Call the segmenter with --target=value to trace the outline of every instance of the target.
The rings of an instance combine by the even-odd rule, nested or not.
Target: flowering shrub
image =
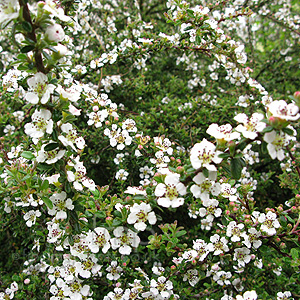
[[[269,299],[298,299],[300,294],[299,270],[300,262],[299,238],[300,206],[299,179],[299,121],[300,93],[296,91],[299,86],[299,6],[296,1],[187,1],[180,0],[116,1],[70,0],[58,1],[1,0],[0,9],[0,50],[1,61],[0,86],[1,136],[0,171],[1,256],[0,299],[106,299],[220,299],[224,300]]]

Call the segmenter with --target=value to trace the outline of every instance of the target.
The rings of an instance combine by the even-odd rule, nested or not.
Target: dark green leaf
[[[23,46],[25,47],[21,48],[21,52],[23,53],[27,53],[35,49],[35,46],[33,45],[29,45],[27,46]]]
[[[23,23],[22,21],[22,26],[25,31],[28,32],[32,32],[32,27],[30,23],[26,21],[24,21]]]
[[[294,132],[292,129],[288,128],[283,128],[282,131],[287,134],[293,136]]]
[[[59,147],[59,144],[57,143],[51,143],[47,145],[44,147],[45,152],[46,151],[51,151]]]
[[[239,158],[235,158],[231,160],[231,173],[233,178],[237,180],[240,179],[241,176],[242,166],[241,160]]]
[[[225,158],[226,158],[230,157],[230,154],[228,153],[222,153],[218,155],[219,157],[224,159]]]

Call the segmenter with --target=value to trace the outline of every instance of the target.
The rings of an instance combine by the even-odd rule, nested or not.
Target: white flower
[[[194,269],[191,269],[189,270],[184,274],[183,281],[187,281],[188,280],[190,285],[193,286],[195,286],[198,282],[200,279],[198,275],[198,271]]]
[[[211,243],[208,244],[208,249],[211,253],[212,251],[214,255],[218,255],[225,252],[229,251],[229,249],[227,245],[228,242],[226,238],[225,237],[221,237],[217,234],[212,235],[210,238]]]
[[[135,121],[131,119],[126,119],[122,124],[122,129],[127,131],[130,132],[135,132],[133,133],[137,132],[137,129]]]
[[[286,291],[284,292],[278,292],[277,295],[277,300],[287,300],[291,298],[292,296],[292,295],[290,291]]]
[[[164,183],[160,183],[156,186],[155,193],[156,196],[159,197],[157,201],[158,204],[164,207],[170,207],[170,206],[174,208],[181,206],[184,202],[184,198],[178,196],[182,196],[186,194],[186,188],[183,183],[180,182],[180,176],[179,174],[171,173],[173,174],[169,174],[165,177],[165,181]]]
[[[244,296],[238,295],[236,296],[236,300],[256,300],[257,298],[257,296],[256,291],[247,291],[242,295]]]
[[[190,152],[190,160],[192,165],[194,169],[198,169],[204,166],[207,170],[211,171],[215,171],[217,170],[215,166],[211,163],[219,164],[222,160],[223,159],[219,157],[220,151],[216,151],[216,146],[210,142],[205,139],[204,138],[201,142],[194,145]]]
[[[89,278],[92,276],[90,275],[95,275],[100,271],[101,267],[101,266],[97,264],[98,259],[96,258],[94,254],[89,254],[89,256],[85,259],[81,260],[80,262],[78,261],[75,263],[76,271],[81,277],[85,278]]]
[[[248,248],[244,247],[242,248],[238,248],[234,249],[234,256],[233,260],[238,262],[239,267],[243,267],[250,262],[251,258],[250,251]]]
[[[31,210],[25,214],[24,217],[25,222],[26,220],[26,224],[29,228],[30,227],[34,224],[35,224],[36,220],[36,218],[41,216],[41,212],[38,210]]]
[[[110,242],[109,244],[110,236],[108,230],[104,228],[100,227],[96,227],[93,231],[89,232],[88,239],[90,240],[90,244],[89,242],[88,246],[93,253],[98,253],[100,248],[102,248],[102,252],[105,253],[107,252],[110,247]]]
[[[33,104],[38,104],[39,100],[41,104],[45,104],[49,101],[51,93],[53,93],[55,86],[52,84],[47,84],[48,80],[48,77],[44,74],[40,72],[38,72],[32,77],[27,80],[27,83],[29,87],[29,92],[26,92],[25,97],[25,99],[29,102]]]
[[[250,117],[252,118],[248,119],[247,115],[243,113],[241,113],[237,115],[233,118],[238,122],[244,124],[242,125],[237,125],[236,130],[242,133],[242,134],[245,138],[254,139],[257,137],[257,132],[261,132],[266,126],[266,123],[260,121],[264,118],[264,115],[260,113],[255,113]]]
[[[171,147],[172,143],[171,142],[168,138],[164,138],[164,139],[161,137],[154,137],[154,142],[156,147],[160,150],[164,152],[167,152],[168,155],[172,155],[173,151],[173,149]]]
[[[164,276],[160,276],[157,280],[151,279],[150,286],[151,284],[150,292],[152,292],[159,300],[161,295],[162,299],[168,299],[170,296],[173,286],[172,282],[165,277]]]
[[[220,127],[218,124],[212,123],[208,128],[206,132],[217,139],[218,141],[219,139],[219,143],[225,141],[231,141],[235,139],[239,139],[240,137],[240,133],[236,132],[232,132],[232,126],[229,124],[221,125]]]
[[[54,24],[49,26],[48,26],[46,30],[45,35],[48,39],[49,41],[59,43],[57,42],[61,42],[64,39],[65,35],[63,28],[58,24]]]
[[[206,217],[207,220],[211,222],[214,220],[214,217],[220,217],[222,213],[222,209],[218,207],[219,201],[215,199],[204,199],[202,202],[203,206],[205,206],[205,208],[203,207],[199,209],[199,213],[201,217]]]
[[[51,134],[53,130],[53,121],[51,118],[51,113],[50,111],[45,109],[40,109],[42,110],[35,110],[35,111],[31,117],[32,119],[32,123],[29,123],[25,124],[25,133],[31,137],[33,138],[37,138],[37,139],[43,136],[46,132],[47,134]]]
[[[195,249],[197,251],[199,259],[199,261],[203,261],[205,259],[209,252],[208,245],[205,241],[201,239],[197,239],[196,241],[193,241],[193,249]]]
[[[169,157],[164,155],[164,152],[160,150],[155,153],[155,157],[157,158],[150,158],[150,162],[157,165],[155,166],[158,168],[163,168],[167,167],[167,163],[171,161],[170,160]]]
[[[121,181],[125,181],[127,178],[129,174],[126,170],[122,169],[121,169],[118,171],[117,172],[115,176],[116,179]]]
[[[215,183],[215,181],[217,177],[217,172],[213,171],[209,171],[209,175],[207,179],[202,172],[199,172],[193,179],[193,180],[196,184],[197,185],[192,185],[190,189],[193,194],[194,198],[199,198],[203,201],[209,199],[209,193],[210,193],[215,196],[219,195],[221,191],[221,187],[220,183]]]
[[[265,232],[269,235],[275,235],[276,233],[276,228],[278,228],[280,227],[280,223],[278,221],[276,217],[276,214],[270,211],[268,211],[267,214],[261,213],[258,219],[258,222],[262,224],[260,229]]]
[[[75,160],[76,164],[74,165],[73,162],[68,162],[68,164],[74,166],[76,172],[68,171],[67,172],[67,178],[69,182],[73,182],[73,185],[76,190],[83,190],[83,185],[91,190],[95,190],[96,187],[94,181],[86,176],[86,169],[83,164],[83,163],[79,161],[79,157],[78,156]]]
[[[66,209],[73,210],[74,208],[74,206],[72,200],[69,198],[66,199],[67,195],[66,192],[63,191],[59,193],[54,193],[50,198],[51,202],[52,200],[53,207],[52,209],[48,209],[48,213],[53,216],[54,214],[56,218],[57,219],[66,219],[67,217]]]
[[[62,133],[64,133],[64,135],[59,135],[58,138],[63,144],[65,146],[71,146],[71,148],[75,151],[77,151],[76,146],[75,148],[74,143],[76,144],[77,148],[81,150],[83,149],[85,145],[85,141],[82,137],[78,136],[76,131],[70,123],[64,123],[66,124],[62,124],[61,127]]]
[[[274,117],[283,120],[290,121],[294,121],[300,118],[299,109],[294,103],[287,104],[284,100],[276,100],[267,105],[267,110],[268,114],[270,114]]]
[[[231,221],[228,225],[226,235],[229,237],[231,237],[231,241],[234,242],[240,241],[241,233],[242,229],[244,228],[244,224],[238,224],[234,221]]]
[[[282,132],[281,131],[278,135],[277,132],[273,130],[273,131],[265,133],[263,139],[268,143],[267,146],[268,151],[272,159],[276,159],[276,158],[280,161],[281,161],[286,157],[284,149],[285,147],[288,143],[288,137]]]
[[[117,261],[112,261],[110,266],[106,268],[107,273],[108,272],[106,276],[108,280],[118,280],[120,277],[123,270],[120,266],[119,267]]]
[[[59,150],[59,148],[48,151],[43,150],[45,149],[45,147],[49,144],[43,144],[41,148],[37,153],[36,161],[39,162],[44,162],[48,164],[52,164],[56,162],[64,156],[65,152],[65,150]]]
[[[263,241],[259,240],[260,235],[261,235],[259,231],[258,231],[253,227],[248,230],[248,234],[245,233],[245,232],[241,235],[244,239],[244,241],[242,243],[246,245],[249,248],[251,248],[251,243],[253,246],[253,247],[257,249],[258,248],[261,246],[262,242]]]
[[[140,230],[138,231],[143,231],[145,230],[147,225],[146,224],[147,221],[152,225],[156,223],[156,216],[155,214],[152,210],[151,212],[151,208],[150,204],[143,203],[139,204],[135,203],[134,204],[130,209],[130,213],[128,216],[127,220],[128,224],[134,224],[135,229]]]
[[[59,225],[61,225],[58,223],[48,222],[47,224],[48,234],[47,238],[47,242],[52,243],[56,243],[60,237],[64,234],[64,230],[60,229]]]
[[[220,270],[222,271],[218,271],[215,275],[214,273],[213,280],[216,281],[219,285],[223,286],[224,285],[228,285],[230,284],[230,280],[227,280],[232,277],[232,276],[231,272],[227,272]]]
[[[140,243],[140,239],[136,233],[131,230],[121,226],[115,228],[113,232],[115,237],[110,240],[112,247],[114,250],[118,248],[119,248],[119,252],[124,255],[128,255],[131,253],[132,249],[131,247],[138,247],[139,243]]]

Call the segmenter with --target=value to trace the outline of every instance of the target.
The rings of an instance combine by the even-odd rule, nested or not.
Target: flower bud
[[[27,285],[30,283],[30,279],[29,278],[25,278],[27,279],[24,279],[24,284]]]
[[[59,24],[55,24],[50,26],[46,29],[45,35],[46,39],[47,39],[51,42],[56,42],[56,43],[60,42],[64,39],[65,35],[63,28]]]

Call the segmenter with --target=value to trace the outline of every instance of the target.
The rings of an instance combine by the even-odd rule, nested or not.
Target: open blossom
[[[284,292],[278,292],[277,295],[277,300],[287,300],[291,298],[292,296],[292,295],[290,291],[286,291]]]
[[[39,162],[44,162],[48,164],[52,164],[56,162],[64,156],[65,152],[65,150],[61,150],[58,148],[49,151],[45,151],[45,147],[49,144],[43,144],[41,148],[37,153],[36,161]]]
[[[221,237],[217,234],[212,235],[210,238],[211,243],[208,244],[208,249],[211,253],[212,251],[214,255],[218,255],[222,253],[230,251],[227,245],[228,244],[228,240],[224,237],[219,238]]]
[[[36,218],[41,216],[41,212],[38,210],[31,210],[25,214],[24,217],[25,222],[26,220],[26,224],[29,228],[30,227],[35,224],[36,220]]]
[[[214,221],[214,217],[220,217],[222,213],[222,212],[221,208],[218,207],[219,201],[215,199],[204,199],[202,202],[202,203],[204,207],[202,207],[199,209],[199,213],[201,217],[206,217],[206,219],[210,222]]]
[[[276,233],[276,228],[280,228],[280,224],[276,217],[277,217],[276,214],[270,211],[268,211],[267,214],[261,213],[259,217],[258,218],[258,222],[261,223],[261,227],[260,229],[265,232],[269,235],[275,235]]]
[[[47,84],[48,80],[48,78],[44,73],[38,72],[32,77],[27,80],[27,83],[29,87],[29,91],[25,93],[25,99],[29,102],[33,104],[38,104],[39,100],[41,104],[45,104],[49,101],[51,93],[53,93],[55,86],[52,84]]]
[[[234,120],[238,122],[243,124],[242,126],[241,124],[236,127],[236,130],[242,133],[242,134],[245,138],[254,139],[257,137],[257,133],[262,131],[266,126],[266,123],[260,121],[264,118],[264,115],[260,113],[254,113],[249,120],[247,115],[243,113],[240,113],[234,117]]]
[[[184,184],[180,182],[180,175],[178,174],[169,174],[165,177],[165,181],[164,183],[160,183],[156,186],[155,193],[156,196],[159,197],[157,201],[158,204],[164,207],[170,207],[170,206],[174,208],[181,206],[184,202],[184,198],[179,196],[182,196],[186,194],[186,188]]]
[[[115,237],[110,240],[112,247],[114,250],[118,248],[119,248],[119,252],[124,255],[128,255],[131,253],[132,249],[131,247],[135,247],[134,248],[138,247],[139,243],[140,243],[140,239],[136,233],[131,230],[121,226],[118,227],[113,230],[113,233]]]
[[[206,132],[212,136],[215,137],[219,144],[220,143],[221,144],[225,142],[231,141],[235,139],[239,139],[240,135],[240,133],[236,132],[232,132],[232,126],[229,124],[221,125],[220,127],[218,124],[212,123],[208,128]]]
[[[160,150],[164,152],[167,152],[168,155],[172,155],[173,151],[173,149],[171,147],[172,143],[171,142],[168,138],[164,138],[164,139],[161,137],[154,137],[154,142],[156,147]]]
[[[209,199],[210,193],[215,196],[219,195],[221,190],[221,186],[220,183],[216,183],[215,181],[217,178],[217,172],[213,171],[209,171],[209,175],[207,179],[202,172],[200,172],[195,176],[194,176],[193,180],[196,184],[192,185],[190,189],[193,194],[194,198],[199,198],[203,201]]]
[[[28,135],[33,138],[37,138],[37,139],[41,137],[46,133],[51,134],[53,130],[53,121],[51,118],[51,113],[50,111],[45,109],[40,109],[42,110],[37,110],[33,113],[31,117],[32,119],[32,123],[29,123],[25,124],[25,133]]]
[[[204,138],[201,142],[194,145],[190,152],[190,160],[192,165],[194,169],[198,169],[204,166],[207,170],[211,171],[215,171],[217,170],[214,164],[212,163],[219,164],[222,160],[223,159],[219,157],[220,151],[216,151],[216,146],[212,143],[208,141]]]
[[[300,115],[298,106],[293,103],[288,104],[283,100],[276,100],[267,105],[267,109],[268,115],[270,115],[276,118],[283,120],[290,121],[294,121],[298,119],[299,119]]]
[[[59,193],[54,193],[50,198],[51,202],[52,200],[53,207],[52,209],[48,209],[48,213],[53,216],[54,214],[56,218],[57,219],[66,219],[67,217],[66,209],[73,210],[74,208],[74,206],[72,201],[69,197],[68,199],[67,196],[66,192],[63,191]]]
[[[127,220],[128,224],[134,224],[135,229],[140,230],[138,231],[143,231],[145,230],[147,225],[146,224],[147,221],[152,225],[156,223],[156,216],[155,214],[152,210],[151,212],[151,208],[150,204],[143,203],[139,204],[135,203],[134,204],[130,209],[130,213],[128,216]]]
[[[257,299],[257,295],[255,291],[247,291],[242,295],[244,296],[238,295],[236,296],[236,300],[255,300]]]
[[[117,261],[112,261],[109,267],[106,268],[107,273],[108,272],[106,276],[108,280],[118,280],[120,277],[122,273],[123,269],[119,266]]]
[[[257,249],[258,248],[261,246],[262,242],[259,238],[261,235],[261,233],[254,228],[253,227],[249,229],[248,230],[248,234],[245,233],[245,232],[241,235],[244,239],[244,241],[242,243],[246,245],[249,248],[251,248],[251,243],[253,247]]]
[[[243,267],[250,262],[251,258],[250,251],[248,248],[244,247],[242,248],[238,248],[234,249],[234,255],[233,260],[238,262],[238,265],[241,267]]]
[[[150,285],[151,284],[150,292],[151,292],[157,297],[154,299],[169,299],[170,296],[172,292],[173,287],[173,283],[165,277],[164,276],[160,276],[157,280],[151,279]]]
[[[73,185],[76,190],[83,190],[83,185],[91,190],[95,190],[96,187],[94,181],[86,176],[86,169],[83,164],[83,163],[79,161],[79,157],[78,156],[75,160],[76,164],[74,166],[73,162],[69,162],[68,164],[74,167],[75,171],[67,171],[67,178],[69,182],[73,182]]]
[[[235,221],[231,221],[227,226],[227,230],[226,235],[229,237],[231,237],[231,241],[233,242],[237,242],[240,241],[240,236],[241,238],[243,227],[244,229],[244,224],[240,223],[241,224],[237,224]]]
[[[108,230],[104,228],[100,227],[96,227],[93,231],[90,231],[88,235],[88,239],[90,242],[88,245],[88,246],[93,253],[98,253],[101,247],[103,253],[106,253],[110,247],[110,242],[109,244],[110,236]]]
[[[272,159],[276,159],[276,158],[280,161],[281,161],[286,157],[284,149],[288,145],[290,136],[288,136],[284,133],[283,132],[277,133],[274,129],[273,131],[265,133],[264,137],[262,138],[268,143],[267,146],[268,152]]]
[[[88,254],[90,255],[86,258],[80,261],[81,262],[78,261],[75,263],[76,271],[81,277],[85,278],[89,278],[92,276],[90,275],[95,275],[100,271],[101,267],[99,264],[97,264],[98,259],[96,258],[94,254]]]
[[[194,269],[191,269],[189,270],[184,274],[183,281],[187,281],[188,279],[188,281],[191,286],[195,286],[199,281],[200,279],[198,273],[198,271]]]
[[[61,129],[63,134],[59,135],[58,138],[63,144],[65,147],[70,146],[74,151],[78,151],[77,150],[75,146],[76,145],[78,149],[82,150],[83,149],[85,145],[85,141],[83,138],[83,137],[77,135],[77,131],[74,129],[73,128],[72,124],[68,123],[66,123],[61,125]]]

